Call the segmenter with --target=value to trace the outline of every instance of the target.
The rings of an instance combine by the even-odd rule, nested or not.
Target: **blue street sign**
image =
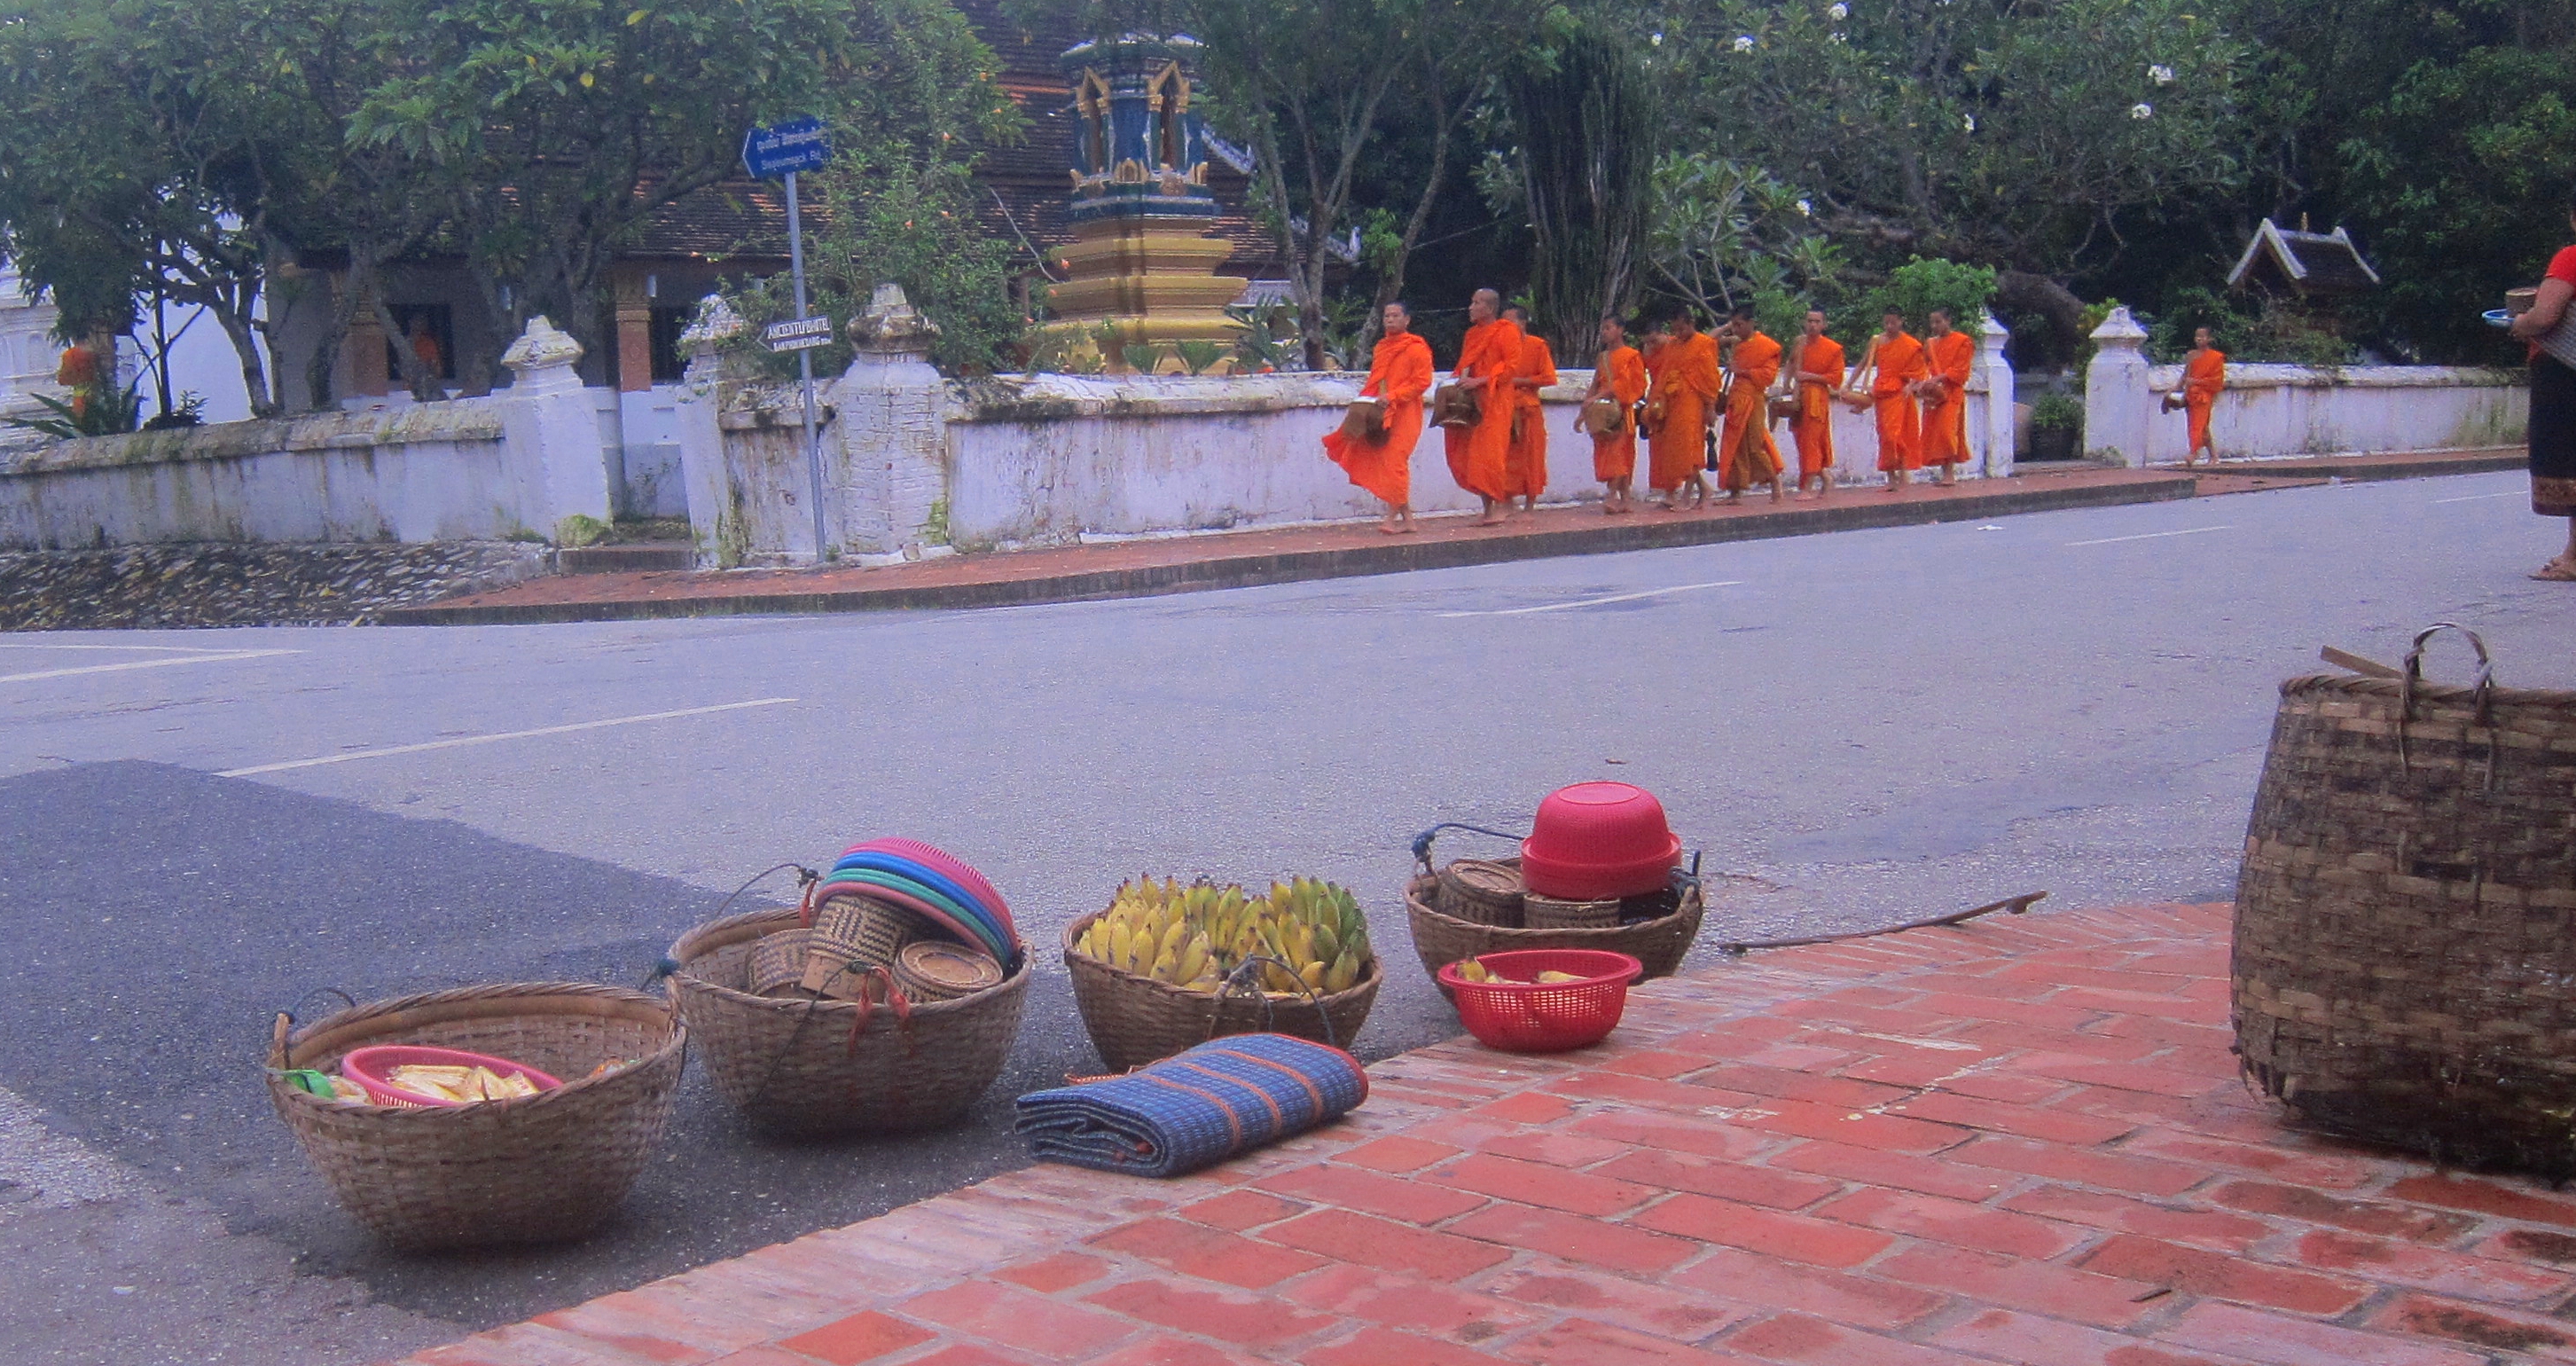
[[[808,116],[769,126],[752,128],[744,138],[742,156],[747,170],[754,178],[767,179],[823,167],[831,153],[828,131],[820,118]]]

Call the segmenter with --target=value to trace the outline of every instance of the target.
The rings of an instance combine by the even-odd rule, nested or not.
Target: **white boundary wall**
[[[2528,384],[2517,371],[2471,367],[2358,366],[2321,370],[2291,364],[2229,364],[2225,389],[2212,410],[2212,438],[2221,456],[2236,460],[2344,453],[2382,453],[2507,446],[2524,441],[2528,407]],[[2188,451],[2187,415],[2161,412],[2161,396],[2180,387],[2180,366],[2149,366],[2143,352],[2145,330],[2120,308],[2093,335],[2099,346],[2086,377],[2086,450],[2094,459],[2136,467],[2181,463]]]
[[[608,520],[610,493],[598,401],[572,373],[579,346],[538,318],[510,354],[518,383],[496,397],[50,442],[0,454],[0,549],[63,549],[194,541],[415,541],[550,536],[563,518],[577,514]]]

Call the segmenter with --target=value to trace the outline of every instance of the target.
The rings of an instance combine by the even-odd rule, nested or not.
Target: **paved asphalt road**
[[[377,1253],[334,1208],[269,1112],[255,1070],[270,1014],[328,986],[365,996],[532,975],[630,982],[741,878],[782,859],[821,863],[852,838],[901,833],[934,840],[984,867],[1040,945],[1140,870],[1249,879],[1320,873],[1358,889],[1393,972],[1361,1046],[1377,1056],[1443,1036],[1454,1026],[1411,959],[1399,905],[1409,835],[1443,818],[1513,828],[1552,786],[1609,775],[1654,789],[1724,883],[1710,937],[1881,925],[2045,887],[2064,905],[2226,898],[2279,678],[2307,670],[2324,641],[2394,661],[2413,627],[2452,618],[2484,631],[2506,683],[2576,687],[2576,590],[2523,577],[2553,547],[2510,474],[2306,489],[2127,508],[1115,602],[953,613],[522,627],[0,636],[0,924],[0,1316],[0,1332],[37,1360],[354,1360],[557,1306],[937,1192],[1023,1160],[1006,1132],[1008,1096],[1094,1064],[1049,952],[1009,1071],[964,1129],[925,1140],[788,1145],[745,1136],[694,1069],[669,1150],[606,1237],[545,1253],[419,1261]],[[109,1310],[127,1327],[115,1346],[79,1324]],[[84,1204],[82,1180],[123,1192]]]

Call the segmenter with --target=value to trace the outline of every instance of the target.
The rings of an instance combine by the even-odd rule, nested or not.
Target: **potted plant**
[[[2068,461],[2080,458],[2084,408],[2080,398],[2066,393],[2049,393],[2039,397],[2032,406],[2030,448],[2027,459],[2033,461]]]

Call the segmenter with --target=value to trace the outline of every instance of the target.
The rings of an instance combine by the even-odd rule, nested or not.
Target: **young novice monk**
[[[1329,457],[1344,468],[1352,483],[1380,498],[1386,506],[1380,531],[1389,535],[1414,532],[1410,516],[1410,459],[1424,427],[1424,399],[1433,381],[1433,357],[1427,341],[1410,331],[1411,316],[1408,304],[1391,301],[1382,311],[1382,337],[1374,348],[1371,372],[1361,394],[1381,398],[1385,406],[1384,434],[1376,443],[1343,436],[1337,431],[1322,438]]]
[[[1927,374],[1913,386],[1922,404],[1922,433],[1923,465],[1940,467],[1939,484],[1955,485],[1958,466],[1969,458],[1966,423],[1966,389],[1976,349],[1973,339],[1955,329],[1948,309],[1936,308],[1929,311],[1924,349]]]
[[[2210,417],[2215,400],[2224,389],[2226,354],[2215,348],[2212,330],[2206,326],[2195,329],[2193,350],[2185,358],[2183,378],[2183,405],[2187,413],[2189,446],[2184,463],[2188,469],[2200,451],[2206,450],[2213,469],[2218,462],[2210,427]]]
[[[1627,343],[1624,325],[1615,317],[1603,317],[1599,327],[1601,349],[1595,364],[1593,381],[1585,397],[1585,406],[1606,395],[1617,403],[1620,421],[1613,433],[1593,436],[1595,476],[1604,484],[1603,510],[1608,516],[1631,512],[1630,499],[1636,456],[1636,409],[1647,389],[1647,372],[1643,355]],[[1576,430],[1582,430],[1582,414],[1579,408],[1575,422]]]
[[[1888,493],[1901,492],[1910,482],[1911,473],[1921,467],[1920,416],[1911,387],[1927,374],[1923,346],[1906,331],[1902,312],[1891,308],[1883,314],[1882,332],[1873,338],[1852,380],[1856,389],[1863,374],[1871,376],[1866,394],[1853,402],[1854,411],[1874,411],[1879,448],[1878,468],[1889,476]]]
[[[1797,499],[1808,500],[1807,481],[1816,481],[1816,500],[1830,495],[1834,454],[1831,424],[1831,396],[1845,381],[1845,353],[1841,345],[1825,335],[1826,317],[1822,310],[1810,310],[1803,319],[1802,334],[1789,366],[1796,410],[1791,421],[1799,462]]]
[[[1768,393],[1781,369],[1782,349],[1779,343],[1759,331],[1751,309],[1736,309],[1731,316],[1727,330],[1733,341],[1727,368],[1724,435],[1720,449],[1720,481],[1731,503],[1740,501],[1746,488],[1768,484],[1773,501],[1782,498],[1782,463],[1770,432]]]

